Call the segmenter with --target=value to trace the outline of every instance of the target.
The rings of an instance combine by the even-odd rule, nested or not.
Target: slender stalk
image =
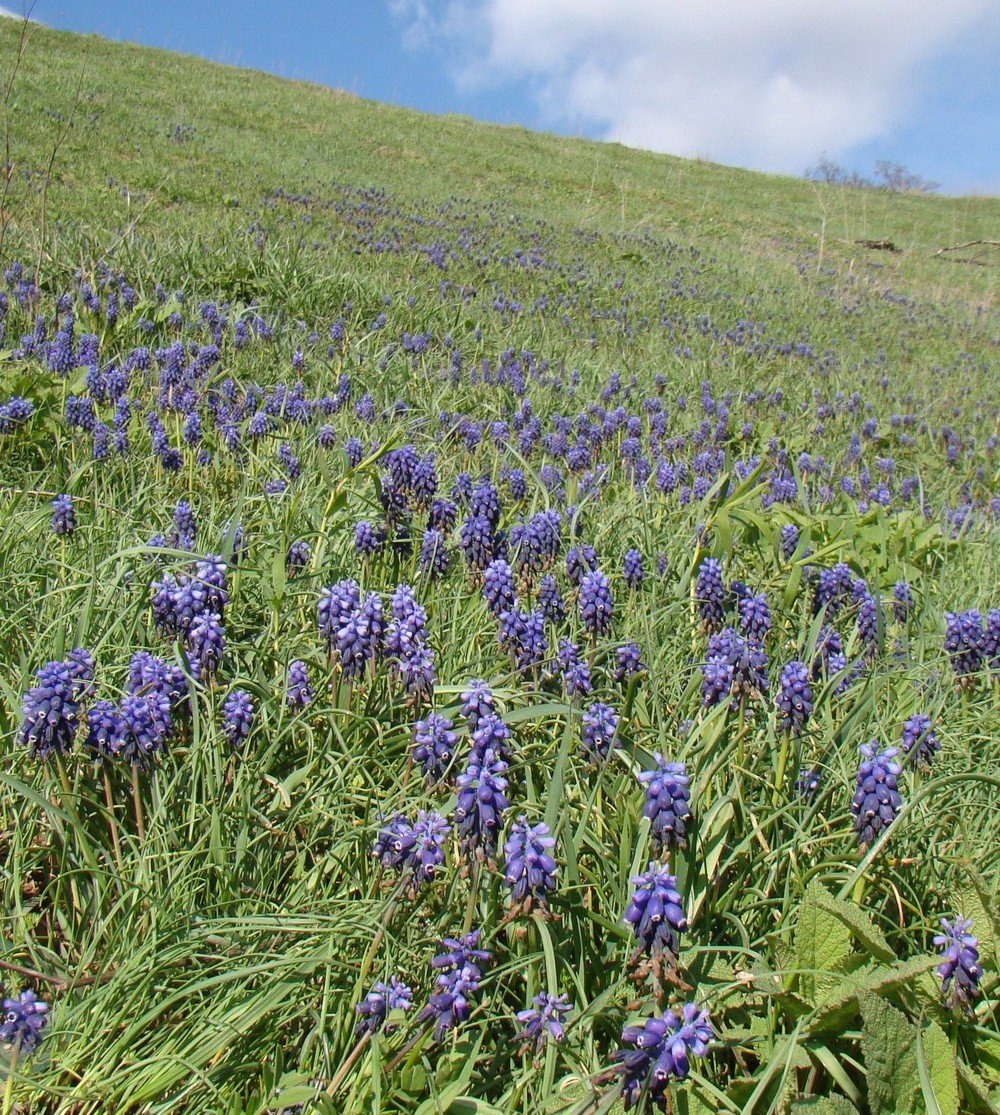
[[[21,1045],[20,1035],[14,1043],[10,1058],[2,1108],[3,1115],[10,1115],[13,1103],[13,1088]]]
[[[367,1047],[372,1038],[372,1032],[366,1032],[359,1040],[343,1063],[326,1089],[327,1095],[334,1096],[343,1083],[348,1073]]]
[[[106,763],[103,767],[103,784],[105,800],[108,812],[108,822],[113,848],[115,862],[120,876],[123,872],[123,864],[118,830],[115,813],[114,796]]]
[[[145,830],[141,797],[141,787],[139,782],[138,767],[135,763],[131,765],[131,775],[132,795],[138,836],[141,843],[145,843]]]

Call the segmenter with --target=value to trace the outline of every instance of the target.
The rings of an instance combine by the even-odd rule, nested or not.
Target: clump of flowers
[[[953,923],[943,917],[940,924],[944,932],[934,937],[934,943],[940,951],[944,961],[936,969],[942,980],[942,991],[951,1009],[971,1010],[973,1001],[979,994],[979,985],[983,972],[979,962],[978,939],[970,933],[974,924],[969,918],[956,918]]]
[[[801,734],[813,712],[814,706],[814,696],[807,667],[802,661],[792,661],[785,666],[782,672],[780,690],[777,700],[780,727],[784,731]]]
[[[983,664],[985,637],[981,612],[973,609],[959,613],[946,612],[946,633],[944,643],[944,648],[949,657],[955,676],[963,683],[967,683]]]
[[[413,993],[410,987],[393,974],[387,984],[381,981],[376,982],[371,990],[355,1008],[358,1019],[355,1030],[357,1038],[382,1032],[389,1034],[396,1028],[394,1024],[387,1024],[388,1014],[393,1011],[406,1011],[411,1009]]]
[[[0,1043],[17,1046],[21,1052],[29,1053],[34,1051],[42,1041],[44,1030],[48,1022],[48,1003],[39,999],[34,991],[27,989],[20,992],[17,998],[5,998],[2,1003],[4,1018],[0,1028]]]
[[[87,657],[69,658],[64,661],[50,661],[36,672],[37,684],[24,696],[19,739],[22,745],[29,747],[32,758],[44,760],[54,752],[59,755],[69,754],[73,746],[79,722],[80,705],[94,676],[92,661]]]
[[[898,778],[903,768],[895,761],[898,751],[895,747],[878,751],[878,742],[874,740],[860,747],[862,759],[857,774],[857,787],[852,804],[855,826],[862,848],[867,847],[895,820],[903,805],[903,800],[898,790]]]
[[[699,567],[695,589],[696,606],[704,631],[713,632],[722,627],[726,608],[727,595],[722,575],[722,565],[716,558],[704,558]]]
[[[612,747],[617,745],[617,733],[621,718],[610,706],[603,702],[596,702],[582,712],[582,742],[585,753],[594,760],[600,762],[606,760]]]
[[[638,779],[645,787],[644,815],[650,819],[654,846],[659,853],[670,847],[686,847],[687,827],[691,819],[689,778],[685,763],[668,763],[659,752],[653,756],[658,766],[655,770],[640,773]]]
[[[224,717],[223,730],[229,743],[234,750],[242,747],[249,735],[253,725],[255,711],[252,698],[246,690],[234,689],[226,698],[223,709]]]
[[[478,994],[483,977],[483,969],[492,959],[492,954],[487,950],[479,948],[480,930],[474,930],[461,938],[445,938],[443,942],[444,951],[433,958],[430,965],[439,972],[436,982],[437,990],[417,1017],[420,1022],[434,1021],[434,1039],[439,1041],[452,1029],[469,1018],[474,996]]]
[[[549,896],[556,886],[557,863],[551,854],[556,842],[545,823],[529,826],[526,816],[522,815],[514,822],[504,848],[505,860],[505,882],[511,892],[513,907],[529,912],[535,903],[545,908]]]
[[[411,894],[415,894],[420,887],[433,882],[438,871],[445,863],[445,843],[450,832],[449,822],[438,813],[420,810],[416,822],[411,824],[403,814],[398,814],[380,830],[372,851],[384,867],[393,869],[401,874],[409,874]]]
[[[665,1012],[662,1017],[654,1016],[639,1024],[626,1026],[622,1033],[622,1043],[633,1048],[618,1049],[613,1059],[621,1064],[624,1077],[623,1098],[626,1111],[632,1109],[646,1093],[652,1103],[667,1110],[667,1089],[671,1079],[684,1079],[689,1073],[691,1056],[705,1056],[714,1032],[708,1013],[692,1003],[684,1004],[680,1017],[672,1011]]]
[[[70,535],[75,531],[77,524],[76,515],[72,498],[69,494],[60,494],[51,501],[53,510],[51,524],[52,531],[57,535],[62,536]]]
[[[468,848],[488,858],[495,853],[504,815],[509,805],[506,795],[508,784],[505,775],[509,764],[496,756],[492,749],[487,749],[483,755],[473,754],[466,769],[458,778],[458,796],[455,812],[455,818],[459,833]]]
[[[683,900],[677,888],[677,880],[665,866],[651,861],[647,872],[632,878],[634,891],[624,919],[631,926],[642,953],[656,961],[665,954],[674,961],[679,950],[679,937],[688,927],[683,907]]]
[[[540,1055],[547,1041],[561,1042],[565,1036],[566,1018],[573,1008],[566,994],[554,995],[547,992],[541,992],[532,999],[533,1006],[517,1013],[516,1018],[523,1028],[516,1037],[522,1044],[521,1055],[534,1046],[536,1056]]]
[[[916,714],[904,723],[902,731],[902,749],[912,766],[920,766],[929,767],[936,752],[940,750],[940,742],[933,728],[931,718],[925,714]]]
[[[314,691],[310,683],[309,673],[307,664],[301,660],[293,660],[288,668],[286,691],[286,703],[289,708],[304,708],[310,705],[314,698]]]

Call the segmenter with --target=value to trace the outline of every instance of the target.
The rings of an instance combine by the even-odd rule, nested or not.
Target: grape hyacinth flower
[[[534,1044],[536,1056],[540,1056],[547,1041],[561,1042],[565,1036],[566,1018],[573,1008],[566,994],[555,996],[547,992],[541,992],[532,999],[533,1007],[517,1012],[516,1017],[522,1028],[516,1039],[522,1043],[521,1056]]]
[[[314,691],[310,683],[308,667],[303,660],[295,660],[290,663],[288,670],[286,692],[286,703],[289,708],[304,708],[310,705],[314,698]]]
[[[92,676],[88,679],[76,660],[50,661],[36,672],[37,684],[28,691],[23,700],[23,718],[19,733],[19,743],[29,747],[32,759],[46,760],[54,751],[57,755],[67,755],[73,746],[79,721],[80,705]]]
[[[916,714],[905,722],[902,731],[902,749],[913,767],[919,766],[930,767],[934,755],[940,748],[940,741],[933,730],[931,718],[924,714]]]
[[[43,1033],[48,1021],[48,1003],[39,999],[34,991],[27,989],[20,992],[17,998],[4,998],[2,1005],[4,1016],[0,1029],[0,1043],[17,1046],[21,1052],[32,1053],[42,1041]]]
[[[489,713],[482,716],[477,723],[476,728],[470,732],[469,762],[482,763],[488,751],[492,751],[493,757],[509,763],[511,756],[510,744],[513,734],[508,725],[497,715]]]
[[[893,612],[896,622],[902,625],[906,623],[914,607],[914,599],[910,585],[906,582],[900,580],[894,587],[893,596],[894,600]]]
[[[798,792],[807,803],[811,803],[816,799],[822,780],[822,773],[818,767],[803,767],[800,771],[797,783]]]
[[[562,624],[566,617],[566,607],[556,579],[552,574],[546,574],[539,580],[538,591],[538,607],[547,622],[556,625]]]
[[[514,610],[518,605],[512,570],[508,562],[502,559],[495,559],[484,569],[482,594],[490,611],[495,617],[499,617],[505,612]]]
[[[308,564],[311,556],[311,548],[308,542],[304,540],[297,540],[290,545],[286,557],[286,575],[290,578],[295,576],[302,572]]]
[[[592,759],[596,761],[606,760],[613,746],[618,746],[617,733],[620,722],[620,718],[610,706],[602,702],[597,702],[582,712],[582,741],[584,752]]]
[[[436,712],[431,712],[425,719],[416,722],[414,732],[413,762],[419,764],[428,783],[432,784],[441,780],[453,761],[458,738],[450,719]]]
[[[785,561],[790,561],[794,555],[799,543],[800,535],[800,530],[797,525],[789,523],[784,525],[781,529],[780,535],[782,556]]]
[[[683,900],[676,888],[677,881],[668,868],[651,861],[647,872],[632,878],[634,890],[624,921],[632,927],[641,952],[656,960],[665,953],[674,961],[679,950],[679,935],[688,928],[683,906]]]
[[[421,570],[433,579],[441,578],[446,574],[450,565],[451,556],[447,548],[444,535],[438,530],[434,528],[428,528],[424,533],[422,538],[418,563]]]
[[[72,497],[67,494],[62,494],[55,497],[52,501],[53,510],[51,524],[52,532],[59,536],[68,536],[75,531],[77,524],[76,516]]]
[[[224,717],[223,730],[230,745],[234,750],[239,749],[246,742],[253,725],[255,711],[253,701],[249,693],[242,689],[234,689],[226,698],[223,708]]]
[[[389,867],[400,873],[410,873],[410,893],[414,896],[420,887],[433,882],[438,870],[445,862],[445,843],[451,830],[449,822],[438,813],[420,810],[416,821],[411,825],[403,814],[398,814],[379,834],[372,850],[384,867]]]
[[[954,673],[963,682],[980,669],[983,661],[985,638],[981,613],[975,609],[959,613],[945,613],[946,633],[944,643],[944,649],[949,656]]]
[[[434,1038],[439,1041],[455,1027],[469,1018],[472,1008],[472,999],[479,991],[483,975],[482,967],[493,959],[489,951],[478,948],[479,931],[475,930],[464,938],[445,939],[443,943],[447,951],[433,958],[430,964],[440,971],[436,981],[437,990],[417,1017],[420,1022],[434,1021]]]
[[[686,1078],[690,1070],[690,1056],[704,1056],[715,1033],[707,1011],[699,1009],[695,1003],[684,1004],[680,1018],[670,1010],[661,1017],[653,1017],[640,1024],[626,1026],[622,1032],[622,1042],[634,1048],[618,1049],[613,1059],[621,1064],[624,1077],[623,1096],[625,1110],[631,1110],[646,1094],[654,1105],[667,1109],[667,1090],[670,1080]]]
[[[556,842],[545,823],[529,826],[526,816],[522,815],[514,822],[504,848],[505,862],[505,883],[511,891],[512,902],[515,908],[529,913],[534,903],[546,908],[549,894],[556,889],[557,864],[551,854]]]
[[[202,612],[194,619],[187,635],[188,659],[193,676],[204,682],[214,676],[218,669],[226,648],[225,631],[219,614],[215,612]]]
[[[455,811],[455,819],[459,834],[469,851],[477,851],[489,859],[495,852],[504,814],[509,806],[505,793],[509,783],[505,777],[509,764],[497,757],[490,748],[481,756],[472,756],[466,769],[458,778],[458,796]]]
[[[802,661],[791,661],[783,669],[777,703],[780,730],[800,735],[814,710],[814,695],[810,684],[809,671]]]
[[[704,707],[709,708],[722,703],[731,693],[733,681],[733,665],[723,654],[709,655],[702,667],[702,703]]]
[[[852,812],[855,818],[855,826],[862,848],[866,848],[893,822],[903,806],[903,800],[898,790],[898,777],[903,768],[894,760],[899,751],[895,748],[888,748],[878,752],[878,742],[874,740],[860,747],[862,758],[857,774],[857,787],[852,804]]]
[[[360,587],[354,579],[345,579],[330,586],[322,591],[317,607],[317,619],[319,634],[324,640],[329,650],[333,651],[336,646],[338,632],[349,616],[361,606]]]
[[[695,590],[695,597],[698,614],[701,619],[703,629],[707,632],[715,631],[722,627],[726,605],[727,595],[722,576],[722,565],[716,558],[705,558],[699,566]]]
[[[647,670],[646,664],[642,660],[640,647],[634,642],[629,642],[618,647],[616,651],[616,667],[614,673],[614,678],[617,683],[621,684]]]
[[[558,659],[567,696],[571,699],[577,696],[585,697],[589,695],[593,689],[589,664],[580,655],[580,650],[577,644],[568,639],[562,639],[559,646]]]
[[[483,679],[471,679],[468,683],[466,689],[461,693],[462,709],[462,715],[466,719],[470,732],[474,732],[479,722],[484,716],[496,714],[496,707],[492,691]]]
[[[645,787],[644,815],[650,819],[654,846],[658,854],[671,847],[686,848],[687,827],[692,817],[689,801],[690,793],[689,785],[690,781],[685,763],[668,763],[658,751],[654,756],[657,769],[640,773],[638,779]]]
[[[372,989],[355,1008],[355,1013],[359,1016],[355,1031],[358,1039],[381,1032],[389,1035],[397,1026],[385,1023],[389,1013],[393,1011],[406,1011],[412,1008],[413,993],[410,987],[393,974],[388,984],[381,981],[376,982]]]
[[[742,632],[751,641],[762,643],[772,626],[772,619],[766,594],[762,593],[756,594],[748,593],[739,600],[738,608]]]
[[[355,551],[359,556],[368,557],[378,553],[384,546],[386,539],[385,529],[375,527],[367,520],[361,520],[355,527],[354,537]]]
[[[579,601],[579,610],[584,629],[592,639],[606,634],[610,627],[614,608],[610,585],[607,577],[597,569],[584,574],[580,582]]]
[[[641,586],[645,578],[645,573],[642,552],[634,548],[627,551],[624,557],[623,574],[626,585],[630,588],[637,588]]]
[[[953,924],[943,917],[940,924],[944,932],[934,937],[934,943],[940,950],[943,960],[936,970],[942,981],[942,991],[951,1010],[960,1009],[971,1012],[973,1000],[980,994],[979,985],[983,972],[979,959],[978,939],[970,933],[974,924],[971,919],[958,917]]]

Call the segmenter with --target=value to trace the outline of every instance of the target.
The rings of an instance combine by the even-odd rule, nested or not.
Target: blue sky
[[[338,87],[378,100],[593,138],[798,175],[823,152],[848,168],[870,173],[877,159],[890,159],[953,193],[1000,193],[1000,51],[1000,0],[652,0],[336,0],[292,0],[279,4],[246,0],[36,0],[33,16],[50,26],[129,40]]]

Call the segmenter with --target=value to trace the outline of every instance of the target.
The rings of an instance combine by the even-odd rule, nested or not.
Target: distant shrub
[[[940,183],[925,179],[909,170],[901,164],[886,160],[876,161],[873,177],[865,177],[856,170],[848,170],[822,152],[815,166],[806,168],[803,176],[809,180],[868,189],[888,190],[893,192],[931,194],[939,191]]]

